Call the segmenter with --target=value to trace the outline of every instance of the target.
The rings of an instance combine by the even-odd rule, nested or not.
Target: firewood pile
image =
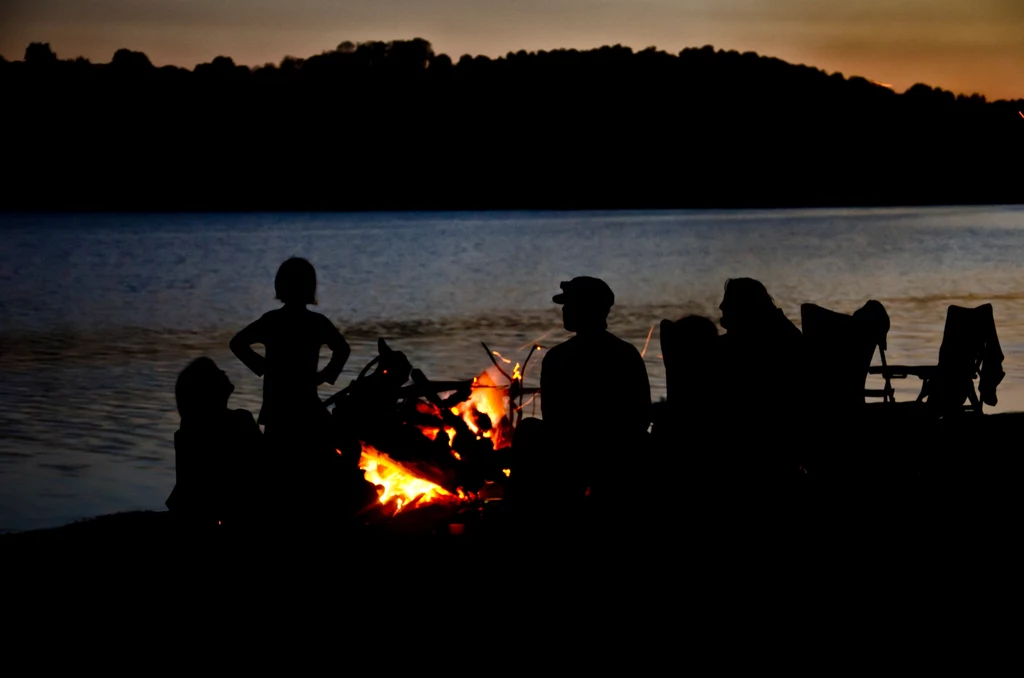
[[[448,521],[456,534],[463,523],[477,518],[485,503],[504,497],[515,465],[511,445],[514,428],[521,419],[525,398],[534,398],[540,390],[523,387],[523,371],[538,346],[534,346],[521,369],[518,363],[509,373],[484,344],[492,365],[473,379],[458,381],[435,381],[413,366],[402,352],[391,349],[383,339],[378,341],[378,354],[349,385],[324,403],[331,410],[332,432],[339,455],[362,471],[366,481],[376,486],[379,503],[370,509],[375,516],[390,523],[420,526],[424,522]]]

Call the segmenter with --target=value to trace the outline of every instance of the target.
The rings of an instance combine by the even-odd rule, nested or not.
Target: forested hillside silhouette
[[[859,77],[848,77],[749,53],[693,47],[677,54],[612,46],[589,50],[521,51],[498,59],[464,56],[455,62],[422,39],[395,42],[343,43],[334,51],[250,69],[222,56],[192,69],[154,66],[145,54],[122,49],[107,64],[58,57],[45,42],[29,45],[22,61],[0,60],[5,167],[0,209],[380,209],[625,208],[1000,203],[1023,202],[1024,102],[990,102],[917,84],[902,94]]]

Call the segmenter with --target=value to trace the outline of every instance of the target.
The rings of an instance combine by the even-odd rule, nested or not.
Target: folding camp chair
[[[985,304],[974,309],[949,305],[937,365],[925,366],[890,366],[869,369],[872,374],[886,374],[889,379],[901,379],[913,375],[922,379],[922,387],[916,402],[927,402],[931,411],[941,416],[967,411],[981,415],[984,403],[993,406],[997,404],[996,390],[1006,373],[1002,369],[1003,355],[996,335],[992,304]],[[981,376],[977,391],[973,381]]]
[[[888,374],[885,355],[887,334],[890,326],[888,314],[881,303],[871,300],[851,315],[835,312],[807,302],[801,306],[802,329],[806,351],[807,387],[812,390],[817,403],[824,408],[853,408],[864,405],[867,397],[880,397],[887,403],[894,402],[894,392]],[[882,366],[880,373],[886,377],[884,389],[866,389],[866,381],[876,348],[880,355]]]

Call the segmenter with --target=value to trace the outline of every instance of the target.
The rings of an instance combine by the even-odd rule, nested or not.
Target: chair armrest
[[[865,389],[864,393],[865,397],[880,398],[890,396],[895,394],[895,390],[891,388],[889,389]]]
[[[916,376],[922,379],[928,379],[934,376],[938,370],[938,366],[913,366],[890,365],[886,366],[873,366],[869,368],[868,374],[879,375],[884,375],[896,379],[905,378],[908,376]]]

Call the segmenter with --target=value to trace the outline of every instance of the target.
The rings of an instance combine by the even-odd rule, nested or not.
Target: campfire
[[[410,510],[424,504],[440,501],[451,501],[459,498],[438,485],[416,476],[414,471],[370,446],[364,445],[362,449],[359,466],[365,473],[365,479],[379,487],[379,500],[385,507],[392,508],[388,513],[393,515],[404,509]]]
[[[473,379],[470,395],[468,399],[450,408],[451,413],[461,418],[473,434],[480,438],[487,438],[492,441],[494,449],[501,449],[511,445],[512,428],[508,414],[509,391],[512,384],[499,385],[494,368],[490,368]],[[433,442],[443,429],[448,438],[450,446],[454,444],[456,430],[453,426],[434,427],[422,425],[417,428]],[[419,403],[416,408],[422,413],[440,416],[441,412],[438,406],[428,403]],[[453,448],[452,453],[455,458],[460,460],[458,453]]]
[[[429,505],[447,504],[456,505],[481,498],[485,494],[501,496],[500,485],[511,476],[508,460],[515,425],[533,399],[523,402],[527,392],[536,397],[536,389],[523,388],[523,375],[530,357],[541,347],[534,345],[522,366],[485,347],[493,365],[467,382],[430,382],[417,370],[412,370],[402,354],[392,351],[379,341],[382,350],[377,371],[367,377],[369,365],[348,389],[351,397],[346,424],[366,432],[360,439],[361,451],[358,464],[368,482],[375,484],[384,515],[393,516]],[[364,401],[378,405],[389,401],[397,412],[395,416],[375,425],[366,425],[360,407]],[[405,374],[412,377],[413,385],[406,384]],[[501,363],[511,366],[507,371]]]

